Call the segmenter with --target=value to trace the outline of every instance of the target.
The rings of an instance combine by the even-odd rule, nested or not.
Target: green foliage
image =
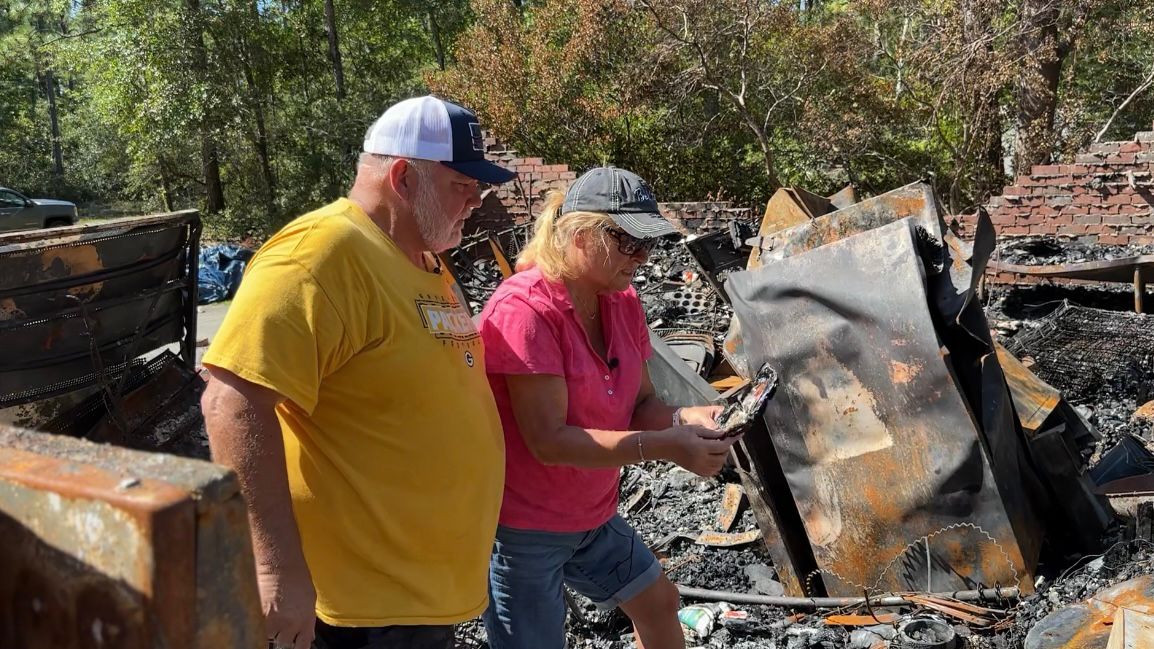
[[[983,201],[1007,180],[1002,161],[1011,157],[1018,87],[1044,52],[1022,50],[1036,26],[1026,20],[1028,0],[878,0],[789,3],[749,0],[332,0],[344,83],[338,91],[323,0],[13,0],[0,6],[0,183],[35,194],[105,202],[134,201],[142,210],[207,206],[214,159],[224,204],[205,220],[212,237],[259,236],[347,191],[365,129],[388,103],[431,89],[477,109],[496,134],[523,153],[582,168],[610,161],[649,177],[664,200],[726,199],[758,207],[780,183],[831,194],[851,181],[865,194],[878,193],[920,178],[932,178],[949,208],[963,211]],[[1049,143],[1056,156],[1071,156],[1110,121],[1105,138],[1127,138],[1154,120],[1154,56],[1154,5],[1113,0],[1072,0],[1055,15],[1057,40],[1048,52],[1060,58],[1061,74]],[[60,133],[54,141],[53,110]]]

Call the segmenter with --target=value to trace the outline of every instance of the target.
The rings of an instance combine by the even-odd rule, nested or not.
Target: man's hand
[[[307,570],[285,571],[278,572],[258,567],[258,584],[265,621],[266,634],[275,649],[309,649],[314,638],[316,593]]]

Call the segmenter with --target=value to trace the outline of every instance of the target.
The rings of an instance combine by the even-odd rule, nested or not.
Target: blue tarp
[[[200,249],[198,280],[199,303],[203,304],[223,301],[232,298],[239,286],[247,262],[254,255],[254,251],[235,244],[222,244]]]

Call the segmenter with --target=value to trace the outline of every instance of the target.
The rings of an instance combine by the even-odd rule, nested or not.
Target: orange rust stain
[[[1002,544],[1005,554],[994,545],[987,542],[979,546],[980,552],[980,562],[983,578],[988,581],[996,579],[1003,583],[1012,583],[1013,573],[1017,572],[1019,579],[1018,587],[1027,592],[1032,591],[1032,582],[1016,544]]]
[[[870,626],[880,624],[891,624],[898,620],[898,615],[892,613],[875,615],[832,615],[824,618],[824,623],[828,626]]]
[[[1154,420],[1154,400],[1151,400],[1137,409],[1133,415],[1132,419],[1136,421],[1139,420]]]
[[[0,321],[4,321],[19,318],[26,317],[25,312],[18,307],[12,298],[0,299]]]
[[[88,274],[100,270],[103,266],[95,245],[82,245],[74,247],[60,248],[43,255],[42,264],[45,273],[56,274],[59,270],[56,266],[61,263],[65,272],[65,276],[76,276]],[[74,296],[92,298],[103,289],[103,281],[91,284],[80,285],[69,289],[68,293]]]
[[[890,371],[891,381],[896,385],[906,385],[919,375],[924,366],[919,363],[906,364],[895,360],[891,360],[890,365]]]
[[[1143,613],[1154,613],[1154,601],[1148,591],[1154,590],[1154,576],[1146,575],[1131,580],[1097,593],[1092,599],[1095,603],[1099,603],[1116,608],[1124,608]]]
[[[1133,579],[1100,592],[1085,602],[1084,606],[1089,612],[1090,618],[1089,623],[1083,625],[1064,646],[1069,649],[1079,649],[1085,647],[1104,647],[1112,629],[1115,613],[1122,608],[1148,614],[1154,612],[1154,603],[1148,594],[1154,576],[1147,575]]]

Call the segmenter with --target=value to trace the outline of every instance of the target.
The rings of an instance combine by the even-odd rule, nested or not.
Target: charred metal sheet
[[[756,247],[760,249],[762,263],[769,259],[779,260],[906,218],[911,218],[933,238],[939,242],[943,239],[944,228],[932,187],[919,181],[874,198],[865,200],[850,207],[829,213],[759,240]]]
[[[989,269],[994,272],[1003,272],[1035,277],[1073,279],[1105,282],[1130,283],[1134,281],[1136,270],[1140,272],[1140,276],[1148,280],[1154,280],[1154,255],[1140,255],[1117,259],[1081,262],[1065,264],[1029,266],[990,261]]]
[[[6,545],[0,556],[0,647],[16,647],[160,649],[198,649],[263,646],[264,637],[244,504],[234,474],[208,463],[91,444],[78,440],[0,427],[0,533]]]
[[[788,495],[789,486],[763,418],[734,446],[735,465],[762,536],[763,544],[787,593],[801,595],[807,593],[812,596],[825,595],[824,586],[815,583],[812,591],[803,580],[819,568],[805,533],[803,522],[795,500]]]
[[[786,188],[779,188],[767,203],[766,208],[757,235],[759,239],[763,239],[777,232],[806,223],[812,216],[793,193],[789,192]],[[747,268],[755,268],[760,266],[761,251],[759,246],[754,246],[749,258]]]
[[[761,531],[756,529],[740,533],[724,533],[708,531],[702,532],[696,539],[696,544],[714,547],[734,547],[751,544],[755,542],[761,538]]]
[[[1085,463],[1068,438],[1066,425],[1059,424],[1033,437],[1028,443],[1031,457],[1050,493],[1050,500],[1061,505],[1049,511],[1051,529],[1068,529],[1067,535],[1054,535],[1053,542],[1055,548],[1070,552],[1090,553],[1100,551],[1103,533],[1113,520],[1107,501],[1097,494],[1096,487],[1085,469]]]
[[[1014,403],[1019,422],[1029,438],[1037,435],[1044,427],[1047,419],[1058,409],[1062,399],[1060,392],[1040,379],[999,343],[996,347],[999,362],[1003,368]]]
[[[1135,313],[1145,313],[1146,284],[1154,278],[1154,255],[1139,255],[1120,259],[1095,261],[1054,265],[1028,266],[1011,264],[991,263],[991,271],[1001,272],[1041,278],[1055,278],[1102,282],[1133,283]]]
[[[718,528],[721,532],[729,532],[735,523],[738,515],[743,497],[743,493],[742,489],[739,485],[730,483],[726,485],[721,504],[721,509],[719,513]]]
[[[1154,646],[1154,616],[1123,608],[1116,612],[1107,649],[1143,649]]]
[[[662,332],[662,340],[683,360],[687,363],[694,372],[703,377],[708,377],[715,365],[716,349],[713,335],[705,332],[683,331]]]
[[[446,252],[442,252],[436,256],[441,265],[448,273],[450,288],[462,306],[469,305],[471,296],[466,290],[460,279],[460,269],[457,267],[450,254]]]
[[[512,266],[505,252],[502,243],[495,233],[490,232],[487,237],[495,260],[499,268],[503,278],[507,279],[514,274]]]
[[[1056,543],[1070,542],[1070,550],[1088,552],[1097,551],[1102,534],[1112,519],[1106,502],[1095,493],[1094,482],[1087,472],[1083,452],[1088,454],[1098,437],[1080,415],[1065,401],[1057,390],[1040,379],[1000,344],[995,344],[999,363],[1005,375],[1019,423],[1024,433],[1031,458],[1049,492],[1051,500],[1064,505],[1053,510],[1056,522],[1074,533],[1054,539]]]
[[[811,219],[820,217],[836,209],[832,204],[830,199],[813,193],[801,188],[794,187],[787,189],[794,197],[798,204],[802,206]]]
[[[9,407],[95,386],[102,381],[116,381],[133,359],[165,344],[181,343],[181,359],[190,369],[195,364],[196,283],[200,222],[196,210],[84,226],[0,235],[0,348],[9,350],[0,361],[0,407]]]
[[[1154,577],[1147,575],[1132,579],[1099,592],[1086,601],[1058,610],[1044,618],[1029,631],[1024,644],[1024,649],[1106,649],[1117,611],[1123,609],[1154,615]]]
[[[1149,475],[1154,475],[1154,455],[1146,446],[1145,441],[1131,434],[1122,437],[1115,446],[1103,454],[1099,461],[1088,473],[1097,485],[1105,485],[1114,481],[1136,476]]]
[[[845,186],[842,190],[828,197],[827,197],[834,209],[843,209],[849,207],[858,202],[857,193],[854,186],[851,184]]]
[[[708,405],[717,401],[719,394],[692,368],[669,347],[657,334],[650,330],[650,342],[654,352],[647,362],[647,368],[656,393],[664,403],[686,406]]]
[[[980,387],[960,384],[958,363],[942,345],[931,311],[918,222],[909,219],[825,245],[813,253],[786,258],[760,270],[733,274],[728,285],[737,316],[742,322],[748,366],[771,362],[783,377],[778,395],[765,409],[766,428],[801,520],[826,593],[856,595],[864,587],[892,591],[917,589],[966,590],[980,585],[1013,584],[1029,591],[1041,533],[1020,480],[1006,480],[1007,469],[1022,470],[1016,448],[1007,468],[994,469],[995,452],[1017,438],[1008,392],[993,354],[962,359]],[[971,391],[977,391],[983,411],[970,405]],[[904,200],[926,205],[924,192]],[[908,548],[921,543],[922,551],[907,553]]]
[[[704,278],[720,299],[727,300],[723,287],[724,280],[723,273],[728,270],[742,267],[748,257],[747,249],[735,247],[732,235],[727,230],[707,234],[687,237],[683,242],[702,272]]]
[[[945,229],[932,187],[920,181],[879,196],[809,220],[798,219],[799,225],[775,231],[772,225],[763,228],[763,233],[755,239],[748,267],[751,271],[773,260],[780,260],[906,218],[913,218],[916,224],[925,231],[930,239],[944,245]],[[749,370],[744,349],[742,327],[738,319],[734,317],[722,347],[722,354],[738,374],[749,379]],[[809,214],[799,207],[798,214]]]

